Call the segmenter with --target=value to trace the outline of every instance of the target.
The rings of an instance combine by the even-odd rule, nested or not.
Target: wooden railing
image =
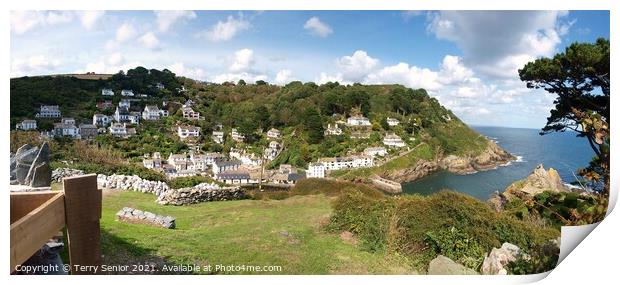
[[[96,274],[101,264],[100,229],[101,207],[102,195],[97,186],[96,174],[92,174],[63,179],[63,191],[11,192],[10,199],[10,272],[14,272],[17,266],[25,262],[51,238],[66,228],[70,270],[72,274]]]

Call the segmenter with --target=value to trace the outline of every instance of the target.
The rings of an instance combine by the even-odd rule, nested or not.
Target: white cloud
[[[106,46],[108,49],[112,49],[117,48],[122,44],[136,36],[137,32],[133,25],[129,23],[125,23],[123,24],[117,28],[114,39],[111,40],[107,42]]]
[[[292,71],[287,69],[283,69],[277,73],[274,82],[275,80],[275,84],[280,85],[284,85],[290,82],[295,80],[292,76]]]
[[[206,80],[207,78],[206,72],[203,69],[195,67],[197,68],[186,67],[183,62],[177,62],[165,68],[175,73],[176,75],[198,80]]]
[[[195,12],[191,11],[183,10],[178,11],[154,11],[157,20],[159,31],[166,32],[173,26],[178,22],[182,22],[191,20],[197,17]]]
[[[205,37],[209,40],[213,42],[222,42],[227,41],[231,39],[237,35],[241,31],[249,29],[250,25],[249,21],[245,20],[241,14],[238,19],[228,15],[226,22],[219,21],[208,30],[200,33],[196,36]]]
[[[464,51],[464,60],[468,65],[490,77],[500,78],[517,77],[517,69],[522,67],[527,61],[540,56],[549,56],[553,54],[561,42],[560,36],[567,33],[572,23],[563,23],[562,20],[568,13],[563,11],[497,11],[493,12],[485,11],[441,11],[429,15],[428,31],[434,34],[437,38],[454,42]]]
[[[330,82],[337,82],[341,84],[346,85],[352,84],[352,82],[349,82],[343,79],[343,77],[342,73],[338,73],[333,75],[328,74],[324,72],[321,72],[319,76],[320,77],[315,78],[315,83],[320,84],[324,84]]]
[[[69,23],[77,19],[78,19],[83,27],[90,30],[98,20],[104,15],[104,11],[23,11],[11,11],[10,19],[12,31],[17,34],[22,34],[37,27],[51,26]]]
[[[61,64],[60,60],[57,58],[53,59],[45,55],[36,55],[25,58],[16,58],[12,60],[11,65],[11,77],[16,77],[28,75],[32,75],[49,74],[54,73]]]
[[[234,58],[233,62],[229,68],[230,71],[235,72],[241,72],[250,70],[255,61],[254,60],[254,55],[253,50],[249,49],[245,48],[247,49],[242,49],[235,52]]]
[[[247,82],[248,83],[253,83],[259,80],[267,81],[267,76],[263,74],[255,74],[247,72],[242,72],[240,73],[228,73],[216,75],[217,76],[212,77],[211,81],[218,83],[229,82],[238,82],[239,80],[243,80]]]
[[[337,66],[342,70],[343,80],[358,82],[362,82],[365,77],[379,64],[379,60],[371,57],[363,50],[357,50],[350,56],[344,56],[337,60]]]
[[[11,11],[10,16],[10,21],[11,31],[17,34],[22,34],[38,26],[56,25],[70,22],[73,18],[73,16],[70,12],[58,11]]]
[[[325,38],[326,37],[333,33],[333,31],[331,27],[325,23],[321,21],[318,17],[311,17],[304,25],[304,29],[308,30],[311,34],[317,36]]]
[[[473,71],[464,65],[460,57],[451,55],[446,55],[443,60],[441,66],[439,81],[445,84],[452,84],[469,80],[473,77],[474,74]]]
[[[147,32],[147,33],[140,37],[138,40],[143,46],[147,48],[152,50],[156,50],[160,49],[160,43],[158,39],[153,32]]]
[[[369,74],[366,80],[366,83],[379,84],[393,84],[395,83],[402,84],[409,87],[416,88],[423,88],[431,91],[435,91],[441,88],[442,85],[438,82],[439,73],[426,68],[422,68],[415,66],[409,66],[409,64],[401,62],[395,65],[385,67],[375,73]]]
[[[111,74],[119,72],[121,70],[126,71],[130,69],[134,68],[138,66],[145,66],[139,61],[126,62],[124,58],[121,53],[114,53],[99,57],[99,59],[93,62],[87,63],[84,69],[80,69],[73,72],[77,73],[94,72],[96,73]]]
[[[77,14],[83,27],[89,30],[93,28],[98,21],[104,16],[105,12],[106,11],[78,11]]]

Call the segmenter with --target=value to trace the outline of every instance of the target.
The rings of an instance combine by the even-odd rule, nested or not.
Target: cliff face
[[[443,169],[454,173],[463,175],[492,169],[516,159],[514,156],[502,149],[493,142],[488,140],[488,146],[482,153],[476,156],[467,156],[463,157],[454,155],[450,155],[446,156],[440,155],[433,161],[423,160],[419,160],[414,167],[399,170],[388,173],[383,173],[382,177],[399,182],[410,182],[416,180],[436,171]]]
[[[487,148],[480,154],[476,156],[460,157],[454,155],[450,155],[444,158],[440,162],[441,168],[457,174],[470,174],[479,171],[483,171],[493,169],[500,165],[502,165],[516,159],[515,157],[501,148],[495,143],[489,140],[488,142]]]

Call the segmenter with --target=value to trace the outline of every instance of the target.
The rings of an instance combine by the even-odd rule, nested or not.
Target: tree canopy
[[[574,130],[580,137],[586,137],[596,156],[587,168],[580,172],[584,178],[596,182],[603,182],[601,190],[605,193],[609,193],[609,143],[610,88],[610,41],[600,37],[595,43],[574,43],[567,47],[565,51],[557,54],[551,58],[542,58],[526,64],[519,72],[520,79],[526,82],[528,88],[543,89],[550,93],[558,95],[554,102],[555,106],[547,120],[546,126],[542,129],[541,134],[557,131]]]

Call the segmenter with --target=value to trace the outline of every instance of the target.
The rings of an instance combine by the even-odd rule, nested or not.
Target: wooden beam
[[[60,192],[10,225],[10,272],[14,271],[16,266],[25,262],[51,238],[59,232],[65,225],[65,215],[64,194]]]
[[[10,197],[10,218],[11,224],[15,222],[47,201],[53,197],[62,192],[54,191],[35,191],[31,192],[11,192]]]
[[[88,175],[78,176],[64,179],[63,182],[65,198],[65,212],[69,255],[72,274],[97,274],[101,265],[100,226],[102,195],[101,191],[97,189],[97,174],[90,174]]]

